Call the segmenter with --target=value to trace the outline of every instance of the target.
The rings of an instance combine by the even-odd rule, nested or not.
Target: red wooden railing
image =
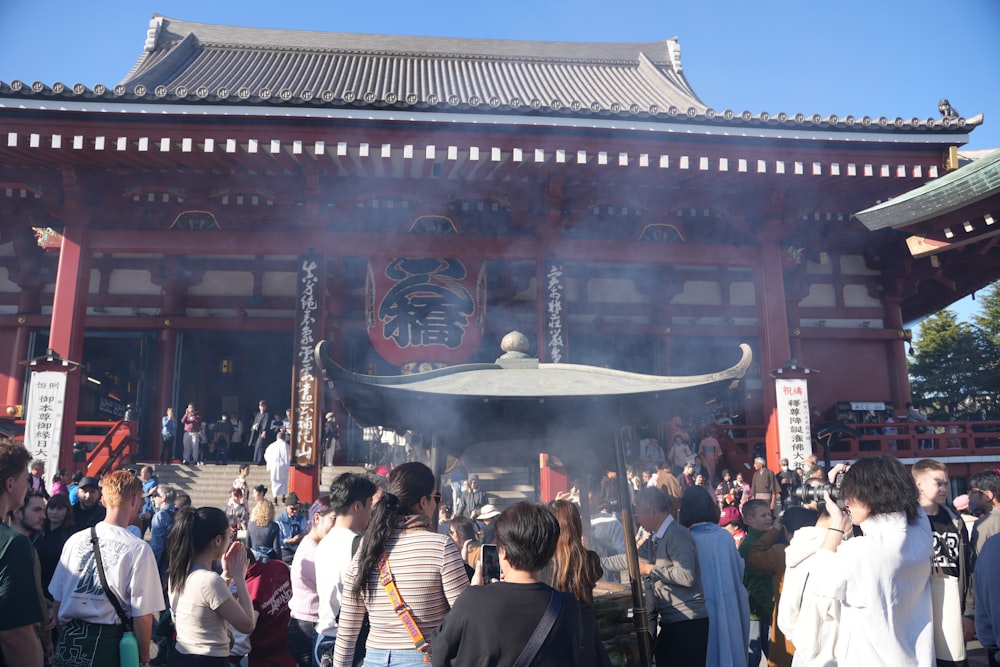
[[[91,422],[85,421],[77,422],[77,431],[93,427],[106,428],[111,424],[110,429],[103,435],[77,435],[75,442],[96,443],[92,450],[87,444],[86,467],[86,474],[90,476],[99,477],[106,473],[123,467],[136,461],[138,440],[133,434],[134,422],[122,420],[117,422]]]
[[[83,469],[86,475],[98,477],[108,472],[134,464],[137,459],[137,426],[135,422],[122,420],[123,421],[77,421],[74,437],[74,454],[72,462],[63,462],[61,467],[71,470]],[[17,420],[17,424],[24,426],[24,420]]]
[[[929,458],[944,459],[966,457],[996,457],[1000,463],[1000,421],[979,421],[965,422],[948,422],[848,424],[850,428],[859,433],[857,437],[845,438],[831,442],[830,457],[832,461],[850,460],[876,452],[896,455],[902,458]],[[718,427],[718,437],[726,454],[726,464],[735,470],[752,461],[755,445],[764,442],[765,427],[761,425],[727,425]],[[814,442],[814,453],[822,459],[822,447]]]

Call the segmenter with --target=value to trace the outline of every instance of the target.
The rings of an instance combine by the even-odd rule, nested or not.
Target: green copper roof
[[[1000,193],[1000,149],[984,157],[900,196],[854,214],[870,230],[904,227],[943,215]]]

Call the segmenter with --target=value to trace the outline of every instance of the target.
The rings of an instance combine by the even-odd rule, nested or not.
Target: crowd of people
[[[247,490],[245,467],[235,481],[227,508],[193,507],[184,492],[159,484],[152,469],[114,471],[97,480],[85,476],[48,498],[32,487],[27,450],[5,442],[0,445],[0,509],[10,514],[10,525],[0,529],[0,645],[6,665],[117,665],[121,651],[134,651],[138,665],[276,665],[434,664],[451,665],[479,664],[483,649],[490,652],[492,664],[513,664],[524,649],[533,652],[524,665],[609,664],[596,628],[592,589],[602,574],[597,555],[583,547],[581,518],[576,505],[563,501],[547,505],[522,502],[499,512],[487,503],[474,475],[465,508],[434,530],[431,521],[443,511],[435,477],[427,466],[416,461],[397,466],[385,477],[344,472],[306,512],[293,492],[286,494],[278,517],[265,488]],[[500,571],[484,577],[482,548],[495,545]],[[497,624],[517,619],[507,633],[495,633]],[[250,510],[244,500],[248,491],[257,496]],[[471,533],[457,533],[462,521],[470,523]],[[43,564],[33,577],[35,553]]]
[[[271,413],[265,400],[260,400],[255,414],[245,423],[236,412],[222,413],[213,421],[204,418],[194,405],[190,403],[179,419],[172,407],[167,407],[161,419],[159,463],[164,464],[178,460],[184,465],[203,465],[207,462],[225,466],[230,460],[247,461],[264,466],[268,447],[275,441],[288,441],[292,416],[291,408]],[[340,431],[333,412],[327,412],[323,420],[320,457],[326,466],[344,462],[343,451],[340,447]]]
[[[245,466],[233,484],[227,508],[192,508],[187,494],[159,483],[152,469],[112,472],[99,479],[54,474],[50,494],[42,467],[22,447],[0,442],[0,509],[9,519],[0,530],[0,648],[6,665],[115,665],[122,651],[134,651],[138,664],[315,666],[392,665],[608,665],[598,629],[593,592],[600,581],[623,581],[628,569],[613,473],[586,492],[591,515],[583,518],[573,493],[547,504],[521,502],[499,511],[459,461],[441,492],[429,467],[416,461],[397,465],[386,477],[345,472],[307,509],[292,492],[269,500],[267,488],[248,489]],[[644,475],[629,474],[641,580],[646,596],[650,646],[657,665],[897,665],[966,664],[966,642],[977,634],[995,665],[1000,624],[1000,541],[989,539],[1000,531],[1000,473],[990,470],[974,474],[958,510],[975,517],[970,534],[962,514],[950,505],[947,467],[927,458],[906,469],[895,457],[874,456],[816,474],[809,461],[801,474],[773,473],[759,460],[748,482],[730,474],[663,467]]]

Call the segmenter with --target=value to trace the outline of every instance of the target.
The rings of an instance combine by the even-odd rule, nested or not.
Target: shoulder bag
[[[410,636],[416,648],[422,655],[424,663],[431,663],[431,645],[423,636],[409,608],[405,603],[396,585],[384,552],[379,559],[380,582],[384,588],[395,612]]]
[[[98,574],[101,585],[120,619],[123,630],[123,634],[119,644],[120,662],[121,666],[130,665],[139,665],[139,654],[137,641],[133,633],[133,626],[132,619],[125,613],[119,600],[108,585],[95,526],[91,526],[91,540]]]
[[[549,636],[563,604],[564,594],[553,589],[549,602],[541,619],[522,651],[515,662],[513,667],[527,667],[531,665],[545,641]]]

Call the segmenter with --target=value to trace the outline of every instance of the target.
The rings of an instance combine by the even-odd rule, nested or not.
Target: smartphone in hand
[[[483,544],[481,548],[482,569],[483,583],[488,584],[500,580],[501,574],[499,558],[496,544]]]

